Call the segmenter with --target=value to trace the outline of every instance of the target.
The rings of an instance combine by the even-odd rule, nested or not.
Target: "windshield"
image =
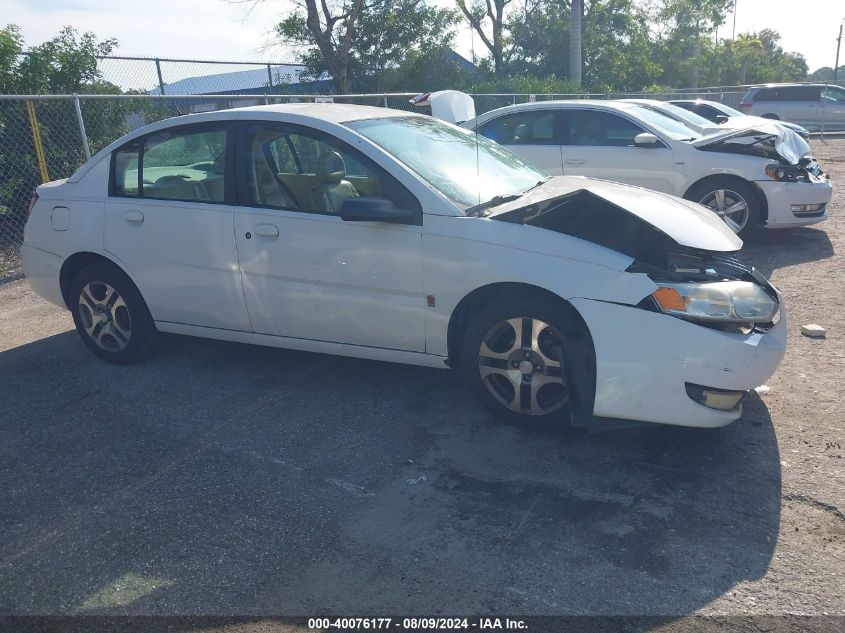
[[[733,108],[723,104],[719,103],[714,103],[713,107],[717,109],[722,113],[730,117],[739,116],[745,116],[743,113]]]
[[[507,196],[521,193],[548,177],[541,171],[506,148],[474,133],[430,117],[405,116],[347,122],[345,125],[367,138],[392,155],[450,199],[458,206],[465,209],[499,196]]]
[[[679,119],[685,122],[689,122],[696,126],[709,128],[714,126],[713,122],[693,112],[670,103],[661,103],[661,105],[652,107],[659,112],[664,113],[673,118]]]
[[[700,137],[700,134],[682,122],[674,119],[669,116],[639,105],[633,105],[627,111],[641,120],[674,140],[694,140]],[[707,125],[712,125],[709,121]]]

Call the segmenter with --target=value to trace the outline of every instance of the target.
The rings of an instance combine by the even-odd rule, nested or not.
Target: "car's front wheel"
[[[528,296],[493,302],[484,308],[469,322],[460,343],[460,367],[471,388],[485,407],[496,416],[517,425],[544,429],[565,427],[569,420],[570,392],[565,364],[567,340],[570,325],[564,314],[548,301]]]
[[[71,311],[76,328],[86,346],[101,358],[112,363],[125,364],[139,360],[150,350],[156,333],[155,326],[140,292],[126,275],[112,266],[100,263],[84,268],[73,280],[69,294]]]
[[[762,206],[758,195],[751,185],[738,179],[728,178],[717,178],[694,186],[688,191],[685,197],[711,209],[727,224],[729,228],[741,237],[745,237],[763,226]]]

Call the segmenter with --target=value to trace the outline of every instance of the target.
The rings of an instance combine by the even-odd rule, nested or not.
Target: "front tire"
[[[155,326],[142,296],[130,279],[115,267],[103,264],[94,264],[80,271],[72,282],[69,297],[70,308],[76,328],[86,346],[99,357],[111,363],[126,364],[140,360],[150,351],[156,334]]]
[[[763,210],[759,195],[752,185],[739,179],[729,178],[715,178],[695,185],[688,191],[684,197],[711,209],[726,223],[731,230],[744,239],[763,227]]]
[[[469,322],[460,342],[459,351],[460,368],[471,389],[485,408],[498,418],[515,425],[542,430],[560,429],[569,426],[571,400],[566,359],[567,335],[573,330],[569,321],[553,302],[528,295],[496,300],[481,309]]]

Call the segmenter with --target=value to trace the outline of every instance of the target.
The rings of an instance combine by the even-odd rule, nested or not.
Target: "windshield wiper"
[[[548,181],[550,176],[535,183],[520,193],[510,194],[506,194],[495,196],[486,202],[470,207],[464,211],[466,215],[476,217],[482,214],[485,210],[517,199],[521,197],[526,193],[532,190]]]
[[[469,216],[479,216],[485,210],[517,199],[522,196],[522,192],[515,194],[510,194],[498,195],[483,203],[467,208],[464,213]]]

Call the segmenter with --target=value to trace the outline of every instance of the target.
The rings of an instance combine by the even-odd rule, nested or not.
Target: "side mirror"
[[[340,216],[344,221],[369,222],[382,222],[404,224],[419,224],[419,215],[417,211],[397,208],[391,200],[374,197],[360,197],[345,200],[341,205]]]
[[[719,114],[714,117],[714,122],[718,124],[722,124],[728,122],[729,118],[729,117],[723,114]]]
[[[636,147],[647,148],[654,148],[661,147],[662,144],[658,137],[651,133],[647,133],[643,132],[635,136],[634,140],[634,144]]]

